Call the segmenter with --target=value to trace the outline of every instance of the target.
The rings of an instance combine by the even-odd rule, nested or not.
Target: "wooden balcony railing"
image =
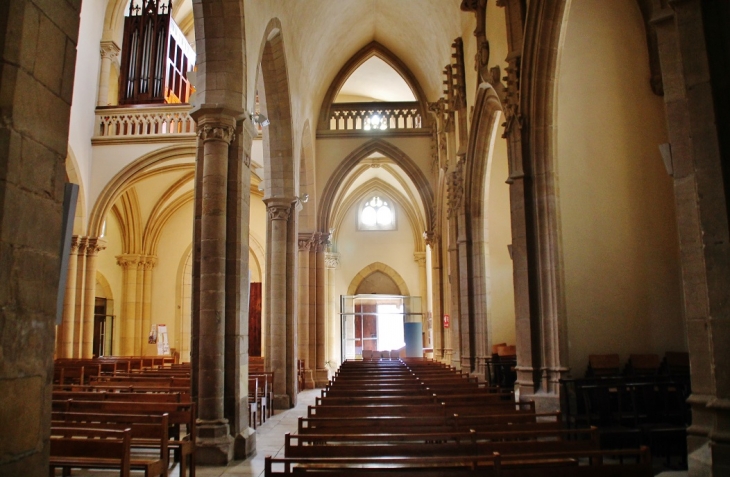
[[[359,102],[355,103],[333,103],[330,107],[329,130],[373,132],[389,130],[416,129],[422,128],[422,115],[419,102]]]

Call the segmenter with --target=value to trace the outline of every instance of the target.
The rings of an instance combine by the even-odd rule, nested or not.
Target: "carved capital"
[[[118,56],[120,52],[120,47],[116,45],[115,41],[102,41],[100,44],[100,54],[102,59],[108,59],[114,61]]]
[[[117,260],[117,265],[118,265],[125,270],[136,270],[140,261],[140,254],[123,254],[115,257]]]
[[[423,237],[426,245],[433,247],[437,242],[438,240],[438,233],[437,235],[435,231],[427,231],[423,232]]]
[[[414,261],[418,263],[419,266],[424,266],[425,268],[426,262],[426,253],[424,252],[415,252],[414,255]]]
[[[158,260],[156,256],[141,256],[140,259],[139,265],[143,270],[148,271],[153,269],[156,265]]]
[[[86,256],[93,256],[97,255],[101,251],[106,249],[107,243],[104,239],[95,237],[87,237]]]
[[[282,220],[287,221],[290,215],[291,207],[290,205],[278,204],[267,204],[267,211],[269,220]]]
[[[235,138],[235,129],[231,126],[206,124],[198,127],[198,137],[204,142],[215,140],[216,141],[222,141],[230,145]]]
[[[307,233],[300,233],[298,236],[298,250],[302,252],[307,252],[311,251],[313,244],[313,234]]]
[[[340,253],[326,253],[324,258],[325,264],[326,269],[335,269],[339,268],[340,264]]]
[[[70,247],[70,255],[74,255],[78,253],[80,245],[80,240],[83,238],[76,235],[73,235],[71,240]]]

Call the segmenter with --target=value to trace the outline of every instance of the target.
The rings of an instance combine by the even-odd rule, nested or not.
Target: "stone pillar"
[[[290,409],[290,399],[286,392],[287,386],[287,292],[286,287],[288,222],[293,199],[277,198],[264,199],[267,206],[269,225],[269,235],[267,239],[268,270],[267,285],[268,296],[266,298],[269,319],[267,325],[270,344],[267,351],[268,360],[270,364],[270,370],[274,372],[274,409]]]
[[[229,146],[235,135],[235,119],[220,110],[201,110],[195,116],[198,127],[198,136],[203,145],[203,160],[201,235],[200,240],[200,299],[198,345],[198,435],[196,445],[196,456],[198,464],[209,465],[225,465],[233,458],[233,439],[230,435],[229,423],[224,414],[224,344],[225,338],[226,270],[227,192]]]
[[[340,254],[327,252],[329,253],[325,253],[326,281],[326,314],[325,319],[327,324],[328,334],[328,354],[327,359],[329,363],[328,375],[338,368],[341,360],[341,323],[340,317],[338,312],[339,302],[338,297],[335,296],[335,289],[336,270],[339,266]],[[336,351],[340,349],[340,354]]]
[[[300,233],[298,237],[299,257],[298,268],[299,266],[298,321],[298,359],[303,360],[306,367],[305,389],[314,387],[313,377],[310,368],[312,364],[309,351],[310,337],[309,327],[311,311],[310,296],[310,253],[312,246],[312,234]]]
[[[94,313],[95,302],[97,259],[98,253],[106,248],[106,241],[100,238],[88,238],[88,244],[86,250],[86,264],[84,291],[83,339],[81,357],[85,359],[95,357],[95,350],[93,350],[94,324],[95,320]]]
[[[77,267],[79,244],[79,236],[72,237],[64,301],[64,305],[63,320],[58,332],[59,337],[58,341],[57,356],[60,358],[73,358],[73,344],[74,326],[76,290]]]
[[[671,162],[679,238],[684,312],[690,361],[692,393],[688,400],[692,410],[692,425],[687,429],[688,467],[690,476],[730,476],[730,361],[728,351],[730,340],[730,309],[727,298],[730,279],[727,190],[722,178],[727,171],[727,151],[722,151],[721,114],[722,100],[717,96],[717,74],[724,70],[712,70],[711,61],[728,52],[721,44],[726,38],[718,34],[717,28],[725,27],[725,17],[712,18],[721,2],[701,2],[697,0],[670,0],[669,6],[655,11],[652,20],[657,34],[661,66],[668,135],[671,147]],[[706,42],[714,42],[709,50]],[[718,83],[726,83],[721,76]]]
[[[137,281],[137,271],[139,260],[139,255],[135,254],[124,254],[116,257],[117,263],[122,269],[122,300],[120,322],[121,337],[120,344],[120,354],[123,356],[136,356],[138,348],[137,342],[138,340],[136,325],[137,321],[136,315],[137,309],[136,301]]]
[[[316,301],[315,309],[316,331],[316,352],[315,387],[325,387],[328,383],[328,371],[325,364],[326,358],[326,329],[325,274],[325,255],[327,246],[329,243],[329,233],[320,232],[315,247],[315,259],[316,281],[315,287]]]
[[[74,324],[72,338],[72,349],[71,358],[81,358],[81,354],[83,334],[84,296],[84,286],[86,279],[86,264],[87,258],[86,251],[88,244],[88,237],[79,237],[78,240],[76,288],[75,292]]]
[[[286,281],[284,285],[286,292],[286,374],[286,392],[289,397],[289,407],[296,407],[298,395],[297,389],[298,385],[298,379],[296,362],[298,327],[297,319],[298,295],[298,260],[297,237],[299,212],[303,206],[296,197],[290,205],[290,214],[287,223],[286,256]]]
[[[432,330],[434,357],[435,360],[443,360],[444,356],[444,338],[443,317],[444,313],[443,302],[443,285],[442,276],[443,272],[441,256],[440,236],[432,232],[426,232],[424,235],[431,254],[432,278]]]
[[[449,330],[450,340],[449,345],[452,350],[451,359],[451,365],[461,370],[462,335],[461,330],[463,326],[460,307],[461,300],[458,236],[459,232],[458,225],[458,215],[464,190],[461,186],[459,169],[455,169],[450,175],[448,193],[448,253],[450,296],[450,326]]]
[[[249,427],[248,379],[249,347],[249,235],[250,209],[250,162],[252,141],[258,132],[246,114],[243,120],[237,120],[236,135],[229,149],[228,163],[226,257],[226,314],[225,337],[225,385],[224,410],[234,441],[234,459],[240,460],[251,456],[256,450],[256,432]]]
[[[152,272],[157,262],[157,257],[153,256],[144,256],[140,263],[143,273],[143,284],[142,286],[143,292],[142,296],[141,331],[137,340],[140,347],[140,355],[146,355],[147,345],[147,337],[151,329],[151,307],[152,285]]]
[[[427,299],[428,291],[427,286],[426,263],[426,252],[414,252],[414,259],[418,265],[419,275],[419,285],[421,301],[422,321],[422,328],[425,339],[421,340],[424,347],[429,347],[433,344],[431,343],[427,319],[429,309],[428,308],[428,303]]]
[[[109,103],[108,99],[109,93],[111,66],[115,58],[119,55],[120,49],[114,41],[102,41],[100,45],[101,62],[99,84],[97,106],[107,106]]]

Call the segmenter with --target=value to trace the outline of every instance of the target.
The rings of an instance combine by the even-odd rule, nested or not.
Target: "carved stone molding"
[[[301,252],[307,252],[311,251],[313,244],[313,234],[307,233],[300,233],[298,236],[298,250]]]
[[[70,249],[70,255],[74,255],[78,253],[79,251],[81,237],[74,235],[71,240]]]
[[[426,264],[426,253],[424,252],[415,252],[414,255],[414,261],[418,263],[419,266],[425,266]]]
[[[503,102],[503,111],[505,116],[504,131],[503,137],[508,137],[513,127],[517,126],[518,128],[522,128],[522,117],[519,110],[520,96],[520,56],[515,55],[508,57],[508,66],[505,71],[508,74],[503,78],[506,84]]]
[[[433,247],[438,244],[439,238],[440,238],[438,234],[434,231],[427,231],[423,232],[423,237],[426,245]]]
[[[339,268],[340,264],[340,253],[333,253],[327,252],[329,253],[325,253],[325,267],[328,269],[335,269]]]
[[[139,265],[143,270],[148,271],[153,269],[156,265],[158,260],[156,256],[141,256],[140,259]]]
[[[232,126],[218,125],[204,125],[198,128],[198,137],[204,142],[213,140],[225,142],[230,145],[235,138],[235,130]]]
[[[453,171],[449,175],[447,186],[447,217],[450,218],[456,217],[463,202],[464,189],[463,166],[463,161],[458,161]]]
[[[476,25],[474,35],[477,41],[477,52],[475,56],[475,69],[479,74],[482,82],[489,80],[489,72],[488,67],[490,55],[490,50],[489,43],[486,37],[486,14],[487,0],[463,0],[461,6],[461,10],[472,12],[476,15]]]
[[[320,232],[316,234],[315,250],[320,253],[325,251],[327,247],[330,243],[330,233]]]

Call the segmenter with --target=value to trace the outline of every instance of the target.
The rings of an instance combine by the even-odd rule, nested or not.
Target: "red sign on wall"
[[[449,328],[450,326],[450,316],[445,314],[443,318],[444,328]]]

